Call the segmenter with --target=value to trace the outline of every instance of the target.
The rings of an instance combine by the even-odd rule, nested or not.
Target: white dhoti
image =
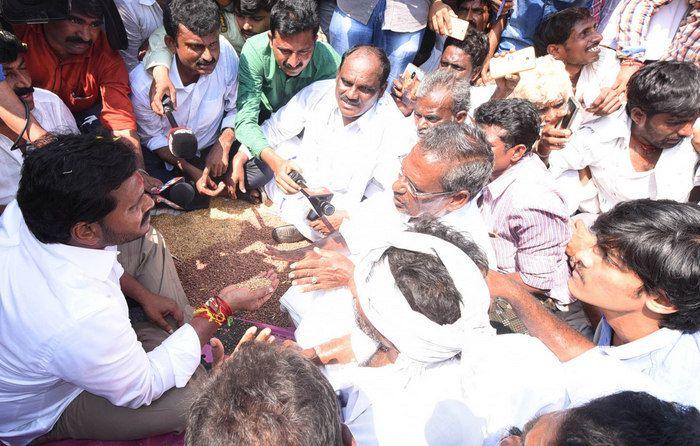
[[[352,296],[347,287],[326,291],[301,292],[300,287],[295,286],[288,289],[280,300],[281,307],[288,312],[297,328],[295,334],[297,342],[302,348],[312,347],[332,339],[348,334],[354,326],[354,312]]]

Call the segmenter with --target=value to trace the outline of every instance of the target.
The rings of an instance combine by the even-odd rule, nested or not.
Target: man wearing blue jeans
[[[330,43],[339,54],[343,54],[350,48],[359,44],[372,44],[384,49],[390,61],[391,67],[389,78],[389,85],[401,75],[408,63],[412,61],[419,48],[426,23],[431,0],[338,0],[337,5],[330,24],[329,35]]]

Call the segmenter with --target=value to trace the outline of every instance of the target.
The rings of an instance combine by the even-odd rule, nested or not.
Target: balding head
[[[348,50],[343,56],[336,80],[336,97],[345,125],[353,122],[374,106],[386,89],[389,70],[389,62],[386,55],[382,49],[368,45],[359,45]]]

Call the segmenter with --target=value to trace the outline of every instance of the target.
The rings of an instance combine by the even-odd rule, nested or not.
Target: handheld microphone
[[[162,101],[164,112],[170,124],[171,128],[168,134],[168,146],[171,153],[178,158],[190,159],[196,156],[198,146],[196,137],[191,129],[183,127],[179,127],[173,115],[173,111],[172,102],[169,96],[165,96]]]
[[[184,177],[176,177],[161,186],[155,194],[152,194],[154,201],[165,204],[170,207],[177,210],[184,210],[193,202],[195,195],[195,191],[192,185],[183,181]],[[161,194],[169,189],[168,198],[166,198]]]

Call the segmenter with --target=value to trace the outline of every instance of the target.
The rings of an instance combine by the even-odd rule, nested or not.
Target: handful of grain
[[[265,287],[270,287],[272,284],[272,282],[268,277],[255,276],[237,284],[237,286],[244,288],[248,288],[248,289],[252,290]]]

